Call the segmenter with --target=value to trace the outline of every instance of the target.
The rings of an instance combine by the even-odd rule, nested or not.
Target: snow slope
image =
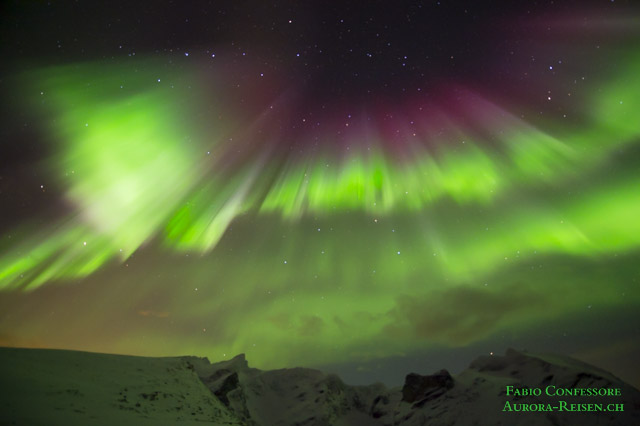
[[[503,356],[480,357],[459,375],[451,376],[445,369],[428,376],[408,374],[403,387],[388,389],[383,385],[351,386],[344,384],[337,376],[306,368],[263,371],[249,367],[243,354],[227,361],[212,364],[204,357],[148,358],[54,350],[0,348],[0,425],[153,425],[198,424],[262,426],[331,426],[506,425],[615,425],[626,426],[640,424],[640,392],[606,372],[568,357],[532,354],[510,350]],[[557,406],[559,399],[569,403],[618,403],[624,406],[623,412],[510,412],[504,410],[505,404],[546,403]],[[507,394],[507,386],[518,388],[620,388],[620,396],[600,397],[516,396]]]
[[[238,425],[236,417],[208,390],[188,366],[187,361],[181,358],[151,358],[55,350],[0,348],[0,424],[5,425],[139,425],[202,424],[206,421],[216,420],[216,424]]]

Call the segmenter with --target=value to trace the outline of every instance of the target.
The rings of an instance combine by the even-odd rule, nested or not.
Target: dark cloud
[[[298,329],[298,334],[301,336],[314,336],[319,335],[322,331],[324,327],[324,321],[320,317],[316,316],[302,316],[300,319],[301,323]]]
[[[467,344],[485,337],[514,316],[520,317],[526,311],[533,312],[541,309],[546,301],[544,297],[520,285],[515,285],[508,289],[495,292],[482,288],[461,287],[437,291],[421,297],[409,296],[402,296],[397,299],[396,305],[389,313],[394,322],[386,328],[385,332],[391,335],[411,333],[414,337],[456,346]]]

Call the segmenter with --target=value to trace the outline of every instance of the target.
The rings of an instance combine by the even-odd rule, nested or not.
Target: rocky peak
[[[454,386],[454,380],[447,370],[443,369],[432,375],[423,376],[415,373],[411,373],[407,375],[402,390],[402,401],[412,403],[416,402],[423,403],[439,397]]]

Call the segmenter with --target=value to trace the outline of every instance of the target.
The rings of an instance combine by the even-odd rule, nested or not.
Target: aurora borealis
[[[499,11],[472,2],[412,3],[402,6],[304,6],[291,4],[171,6],[144,2],[125,13],[123,4],[90,12],[77,5],[10,5],[4,13],[5,55],[12,59],[3,70],[4,118],[0,263],[0,345],[48,347],[158,356],[192,354],[216,360],[244,352],[253,366],[271,368],[299,365],[357,369],[386,380],[416,358],[454,366],[472,351],[500,351],[509,346],[568,353],[612,369],[624,379],[638,384],[640,373],[631,361],[638,352],[640,219],[640,13],[625,2],[510,7]],[[46,23],[41,34],[29,34],[25,22],[74,22],[81,15],[89,21],[62,29]]]

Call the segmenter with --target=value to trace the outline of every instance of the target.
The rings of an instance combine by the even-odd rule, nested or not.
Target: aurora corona
[[[216,358],[242,352],[263,369],[304,361],[307,365],[379,359],[437,347],[461,347],[501,335],[518,335],[518,330],[539,330],[554,320],[573,325],[594,304],[604,312],[638,308],[636,257],[640,251],[640,56],[637,48],[624,45],[608,55],[618,65],[582,80],[573,69],[547,85],[535,80],[522,90],[537,91],[535,97],[499,95],[487,84],[451,79],[425,82],[411,93],[367,102],[306,97],[299,81],[269,79],[232,61],[216,68],[208,64],[225,56],[223,52],[184,52],[168,66],[153,55],[35,67],[11,77],[24,94],[19,108],[39,124],[39,133],[48,153],[38,165],[43,172],[41,191],[54,192],[59,203],[5,229],[0,254],[0,306],[36,306],[31,314],[17,308],[4,318],[0,334],[6,345],[49,346],[47,311],[56,329],[56,346],[141,354],[198,353]],[[574,65],[583,57],[572,44],[540,73]],[[49,300],[74,300],[68,316],[51,307]],[[99,342],[89,337],[80,345],[74,336],[88,334],[90,329],[106,329]],[[97,299],[113,307],[109,313],[93,313]]]

